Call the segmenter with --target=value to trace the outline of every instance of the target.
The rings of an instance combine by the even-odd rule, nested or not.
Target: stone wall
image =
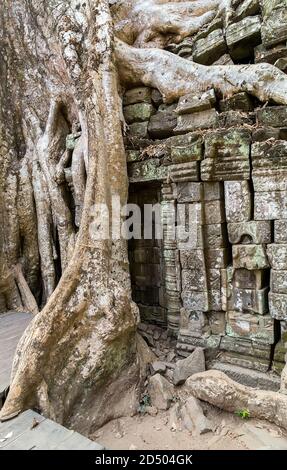
[[[232,97],[219,96],[216,90],[211,89],[199,95],[190,94],[169,105],[163,104],[158,90],[141,87],[126,91],[124,98],[124,114],[128,127],[126,142],[129,179],[131,183],[160,182],[164,237],[162,249],[162,270],[164,278],[165,305],[168,330],[177,336],[177,349],[180,354],[187,355],[197,346],[205,347],[210,365],[221,368],[223,363],[233,377],[241,367],[262,373],[272,370],[279,375],[283,367],[286,352],[287,328],[287,107],[260,102],[246,93],[239,93]],[[256,0],[238,1],[234,22],[225,31],[220,20],[216,20],[194,38],[186,38],[180,45],[169,44],[169,51],[206,65],[213,63],[226,64],[248,62],[270,62],[287,72],[287,9],[285,0],[262,1],[261,8]],[[196,204],[198,214],[196,243],[189,246],[167,239],[170,219],[183,203]],[[271,384],[270,389],[278,386]]]

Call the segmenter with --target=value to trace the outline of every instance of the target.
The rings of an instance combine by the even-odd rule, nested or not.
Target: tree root
[[[155,49],[140,49],[132,47],[118,40],[116,44],[116,51],[122,82],[136,85],[141,83],[147,86],[157,88],[162,94],[166,102],[171,102],[188,93],[203,91],[213,87],[225,96],[230,96],[241,91],[245,91],[255,96],[263,102],[271,99],[280,104],[287,104],[287,76],[276,67],[265,63],[247,65],[207,66],[194,63],[166,51]]]
[[[230,379],[227,375],[220,371],[212,370],[201,373],[195,374],[188,379],[186,383],[187,387],[195,397],[208,402],[224,410],[231,412],[235,412],[244,409],[248,409],[251,417],[268,420],[287,430],[287,396],[280,393],[269,391],[259,390],[242,385]]]

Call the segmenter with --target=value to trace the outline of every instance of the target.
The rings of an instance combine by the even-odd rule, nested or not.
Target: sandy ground
[[[171,431],[169,424],[169,411],[159,413],[155,416],[150,416],[146,414],[132,417],[116,419],[108,423],[90,437],[111,450],[234,450],[241,450],[265,448],[269,445],[276,449],[279,443],[287,446],[287,437],[279,427],[266,422],[253,419],[244,420],[234,415],[227,413],[204,403],[205,414],[214,423],[214,431],[198,436],[193,436],[186,429]]]

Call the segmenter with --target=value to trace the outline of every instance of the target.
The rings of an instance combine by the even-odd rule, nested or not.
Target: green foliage
[[[250,411],[247,409],[242,409],[237,411],[234,413],[242,419],[245,420],[245,419],[249,419],[250,417]]]
[[[139,413],[143,413],[144,415],[147,406],[151,406],[151,400],[149,395],[148,394],[144,394],[146,395],[143,395],[140,401],[140,404],[138,409]]]

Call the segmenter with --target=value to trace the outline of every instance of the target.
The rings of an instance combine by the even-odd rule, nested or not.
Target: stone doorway
[[[140,312],[141,321],[162,326],[166,326],[167,322],[167,310],[165,304],[165,287],[163,257],[163,240],[156,238],[156,219],[153,213],[152,228],[152,238],[146,240],[143,235],[144,231],[144,205],[154,205],[161,202],[161,185],[157,183],[137,183],[135,184],[130,184],[129,193],[129,203],[139,206],[141,213],[141,239],[129,239],[129,258],[132,288],[132,295],[133,299],[138,305]]]

